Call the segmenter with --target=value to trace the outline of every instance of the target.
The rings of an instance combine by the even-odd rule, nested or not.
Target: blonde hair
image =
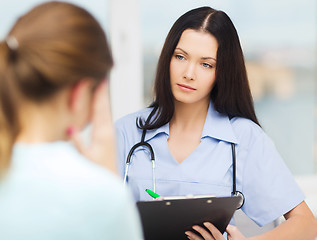
[[[95,79],[96,84],[105,78],[113,64],[111,54],[104,31],[92,15],[85,10],[72,4],[63,2],[46,2],[32,9],[18,20],[10,31],[6,40],[0,43],[0,165],[0,173],[7,169],[10,162],[12,147],[19,132],[19,123],[17,113],[17,109],[19,105],[19,96],[38,102],[46,99],[52,96],[58,91],[77,82],[86,77]]]

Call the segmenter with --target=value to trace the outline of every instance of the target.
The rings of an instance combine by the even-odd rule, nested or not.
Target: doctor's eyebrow
[[[177,47],[176,49],[175,47],[175,50],[179,50],[183,52],[184,54],[188,56],[189,55],[186,51],[181,48]],[[203,60],[207,60],[210,59],[214,61],[216,61],[216,59],[212,57],[204,57],[200,58]]]
[[[188,53],[184,50],[178,47],[179,48],[175,48],[175,50],[180,50],[181,51],[186,55],[188,55]]]
[[[216,59],[212,57],[203,57],[200,59],[205,60],[206,60],[210,59],[216,61]]]

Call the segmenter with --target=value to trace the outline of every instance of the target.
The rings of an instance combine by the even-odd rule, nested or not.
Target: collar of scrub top
[[[231,143],[238,144],[238,141],[236,137],[233,129],[229,119],[227,115],[221,114],[214,109],[213,104],[214,103],[210,102],[206,119],[203,130],[201,135],[201,139],[208,137],[214,138],[219,140],[224,141]],[[146,131],[145,142],[149,141],[157,135],[161,133],[166,133],[169,137],[169,123],[167,123],[159,128],[152,130],[150,130]],[[148,112],[147,115],[142,117],[146,119],[148,115]]]
[[[220,113],[215,110],[212,102],[210,102],[206,119],[202,133],[201,138],[208,137],[214,138],[223,141],[236,144],[239,142],[238,141],[234,132],[232,125],[228,116]]]

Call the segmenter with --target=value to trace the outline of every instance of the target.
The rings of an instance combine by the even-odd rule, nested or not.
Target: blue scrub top
[[[236,144],[237,179],[237,190],[242,192],[245,197],[245,203],[242,210],[259,225],[262,226],[278,218],[292,209],[304,200],[304,195],[278,153],[273,143],[260,127],[249,119],[236,117],[229,120],[228,116],[218,113],[210,102],[199,146],[180,164],[173,157],[169,150],[167,141],[169,136],[169,123],[157,129],[147,131],[145,139],[153,148],[155,155],[155,162],[156,192],[162,196],[195,195],[201,195],[210,194],[218,196],[230,196],[232,191],[232,159],[231,142]],[[138,147],[132,156],[128,174],[128,182],[136,201],[153,199],[144,190],[148,188],[153,190],[152,169],[149,151],[144,147]],[[136,125],[136,119],[140,117],[145,120],[151,112],[152,108],[147,108],[119,119],[116,123],[119,170],[123,178],[127,156],[132,146],[141,141],[142,131]]]

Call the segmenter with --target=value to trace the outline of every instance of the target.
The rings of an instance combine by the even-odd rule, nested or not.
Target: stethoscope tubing
[[[126,160],[126,164],[124,178],[124,185],[126,184],[128,176],[128,171],[132,156],[134,151],[139,147],[143,146],[147,147],[150,153],[150,157],[152,164],[152,175],[153,191],[156,192],[156,187],[155,168],[155,158],[154,151],[152,147],[149,143],[145,142],[144,141],[145,133],[143,138],[142,136],[142,141],[136,144],[131,148],[129,152]]]

